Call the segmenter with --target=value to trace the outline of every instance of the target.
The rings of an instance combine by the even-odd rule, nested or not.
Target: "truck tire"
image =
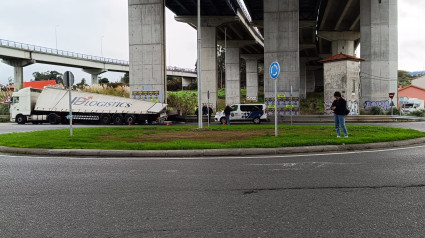
[[[111,123],[111,119],[110,115],[106,114],[102,114],[100,117],[100,123],[104,125],[109,125]]]
[[[47,120],[50,124],[57,124],[61,121],[60,120],[57,114],[53,113],[52,113],[48,115]]]
[[[121,115],[117,115],[113,117],[113,123],[116,125],[122,125],[123,123],[123,117]]]
[[[20,114],[16,116],[15,121],[19,124],[25,124],[27,121],[26,116],[25,116],[21,114]]]
[[[253,119],[253,123],[256,124],[260,124],[261,122],[260,118],[257,117]]]
[[[132,124],[133,125],[134,125],[136,121],[136,117],[133,115],[127,115],[125,118],[125,123],[128,125]]]

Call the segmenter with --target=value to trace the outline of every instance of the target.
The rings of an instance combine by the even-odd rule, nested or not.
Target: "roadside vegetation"
[[[274,137],[274,125],[233,125],[229,126],[214,126],[201,130],[195,127],[177,126],[139,126],[90,128],[74,129],[74,136],[70,137],[68,129],[6,134],[0,135],[0,145],[5,146],[31,148],[66,149],[94,149],[117,150],[180,150],[203,149],[244,148],[268,148],[323,145],[354,144],[403,140],[424,137],[425,133],[410,129],[405,129],[375,126],[348,126],[349,138],[336,138],[336,134],[333,126],[295,126],[283,125],[279,126],[279,137]]]

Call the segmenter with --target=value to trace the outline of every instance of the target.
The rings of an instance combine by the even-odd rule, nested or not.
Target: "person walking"
[[[346,139],[348,137],[348,133],[345,124],[345,120],[346,114],[347,116],[349,112],[346,107],[346,102],[342,97],[340,92],[336,91],[334,94],[335,99],[332,104],[331,109],[333,110],[334,114],[335,127],[338,139],[341,135],[340,129],[341,130],[342,129],[343,134]]]
[[[227,104],[225,110],[224,108],[224,112],[226,120],[226,125],[230,125],[230,115],[232,110],[230,106]]]

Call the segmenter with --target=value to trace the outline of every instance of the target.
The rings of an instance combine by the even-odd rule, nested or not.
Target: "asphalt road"
[[[0,155],[0,237],[7,237],[423,237],[425,230],[425,146],[384,151],[335,154],[242,158],[200,158],[180,159],[176,158],[152,159],[53,158]]]

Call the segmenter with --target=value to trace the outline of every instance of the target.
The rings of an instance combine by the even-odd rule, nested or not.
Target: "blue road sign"
[[[280,71],[280,66],[278,62],[274,62],[270,65],[269,72],[269,73],[272,79],[276,79],[279,75]]]

